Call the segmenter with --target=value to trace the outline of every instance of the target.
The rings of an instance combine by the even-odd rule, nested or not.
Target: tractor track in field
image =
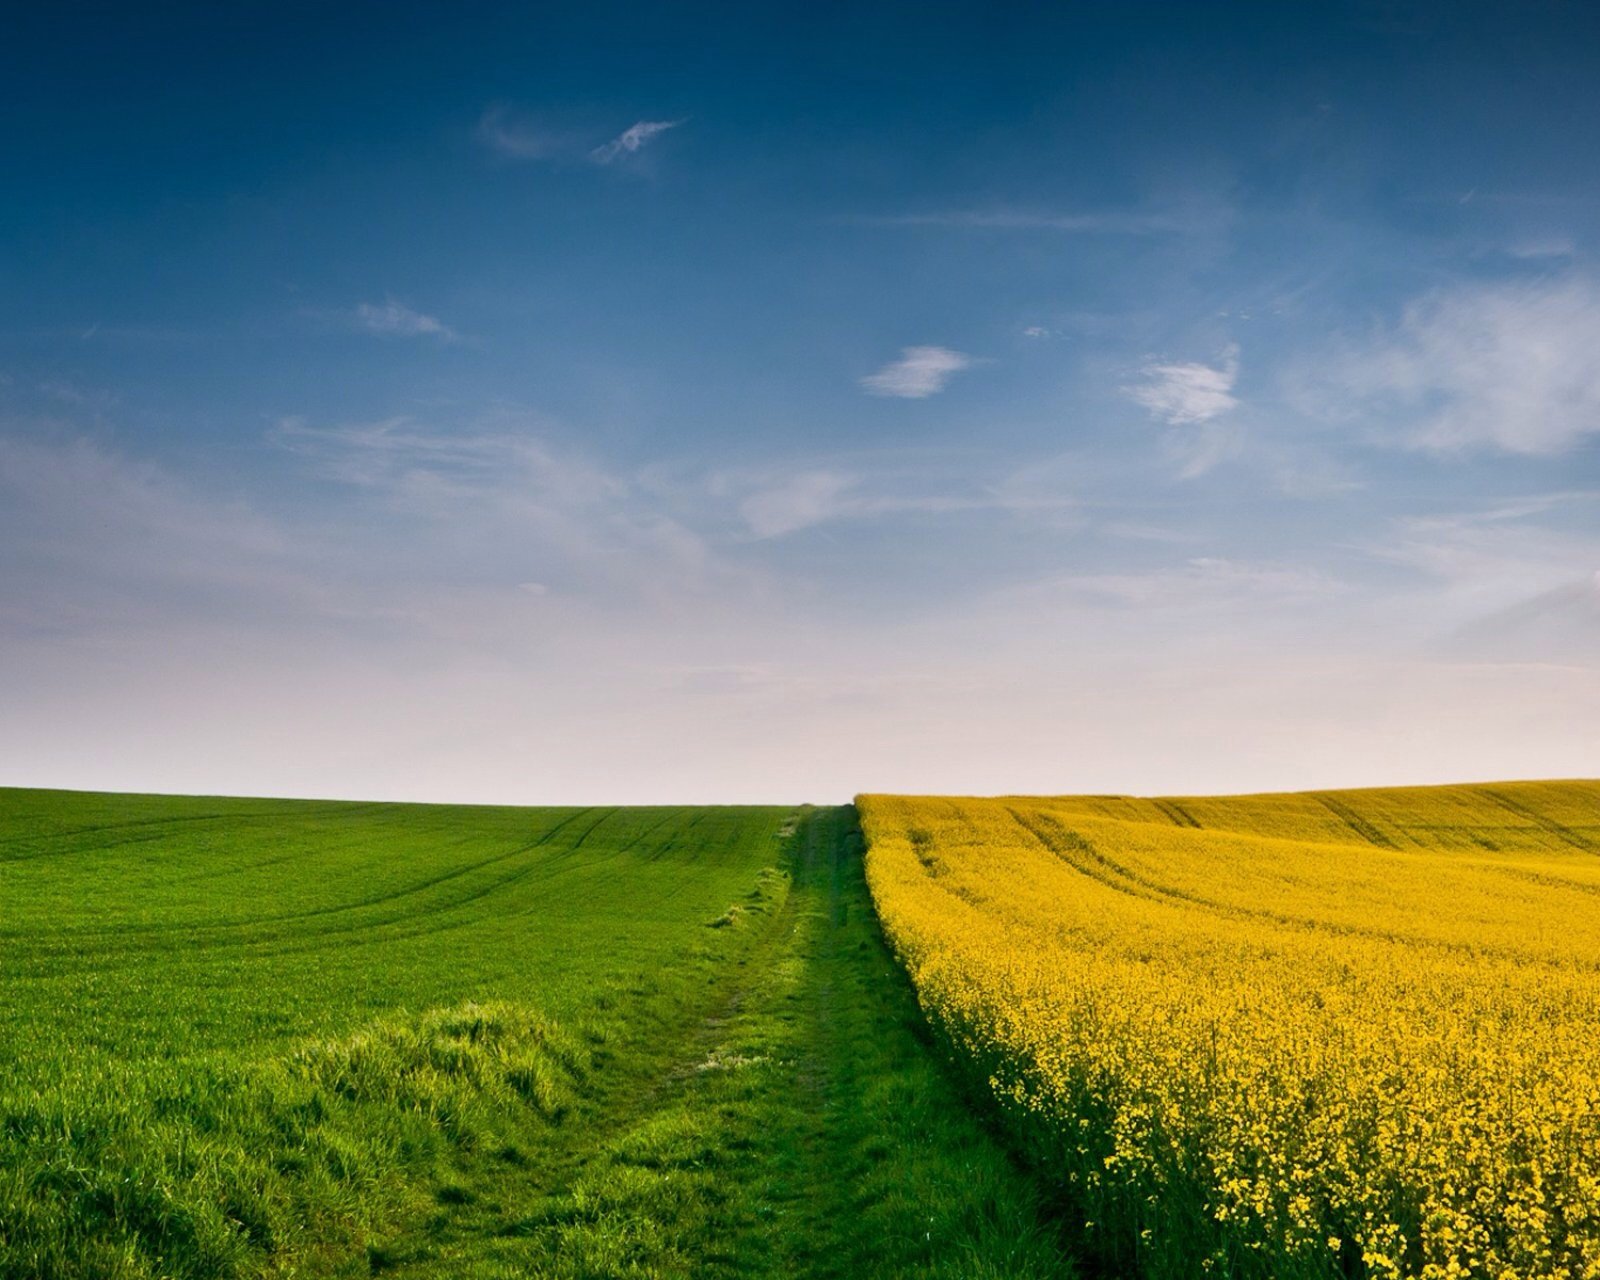
[[[1090,841],[1043,811],[1030,818],[1014,807],[1008,806],[1009,816],[1043,848],[1082,876],[1118,893],[1167,906],[1193,909],[1226,919],[1251,920],[1302,933],[1358,937],[1392,945],[1417,945],[1419,940],[1408,935],[1349,922],[1328,922],[1258,907],[1220,901],[1162,884],[1106,856]],[[1489,871],[1586,895],[1600,893],[1600,887],[1488,863]],[[1459,941],[1431,938],[1425,941],[1430,948],[1461,954],[1521,954],[1480,940]],[[941,883],[941,887],[976,905],[983,905],[978,894]],[[1397,846],[1368,841],[1387,852],[1399,852]],[[1570,962],[1524,960],[1528,963],[1546,963],[1563,968]]]
[[[770,969],[773,957],[793,935],[799,907],[793,876],[778,908],[762,923],[760,937],[716,968],[720,980],[705,1000],[678,1012],[668,1031],[646,1024],[606,1054],[606,1062],[594,1075],[593,1086],[576,1115],[549,1131],[538,1174],[517,1187],[514,1199],[484,1215],[468,1210],[442,1244],[442,1252],[384,1272],[401,1280],[454,1276],[463,1256],[484,1245],[516,1238],[540,1206],[571,1195],[588,1168],[605,1159],[609,1147],[658,1113],[693,1080],[716,1049],[726,1028],[738,1017]],[[794,862],[813,856],[815,851],[800,852],[804,840],[796,839]],[[411,1247],[402,1241],[395,1250],[404,1257]]]
[[[1595,845],[1569,827],[1516,800],[1502,791],[1480,786],[1480,792],[1506,811],[1524,819],[1571,847],[1590,853],[1596,852]]]
[[[199,938],[232,930],[249,930],[332,917],[397,902],[466,876],[550,846],[552,837],[593,810],[582,809],[552,826],[535,839],[474,862],[467,863],[383,893],[326,906],[298,911],[256,916],[241,920],[182,922],[132,922],[64,927],[57,931],[60,937],[69,938],[76,934],[93,935],[179,934]],[[556,859],[575,848],[617,809],[612,807],[586,829],[575,844],[556,851]],[[476,900],[484,894],[476,893],[443,905],[447,908]],[[0,939],[27,936],[13,931],[0,931]],[[357,927],[365,928],[384,921],[362,921]],[[519,871],[503,882],[508,883],[524,874]]]
[[[1398,851],[1399,846],[1392,838],[1374,823],[1359,813],[1347,803],[1322,793],[1308,793],[1315,800],[1341,821],[1348,828],[1368,844],[1390,851]]]
[[[954,1086],[931,1056],[908,985],[886,950],[868,902],[856,829],[847,809],[808,813],[787,849],[788,886],[756,936],[719,959],[703,999],[679,1007],[669,1025],[637,1026],[600,1069],[580,1110],[553,1132],[536,1168],[499,1178],[429,1234],[412,1231],[384,1250],[397,1280],[527,1276],[567,1279],[620,1275],[722,1280],[747,1276],[856,1280],[867,1277],[968,1276],[975,1257],[990,1265],[983,1273],[1029,1278],[1064,1275],[1059,1242],[1026,1191],[1026,1177],[960,1102]]]
[[[57,942],[32,948],[33,959],[57,962],[37,976],[57,976],[69,970],[93,970],[130,953],[164,951],[176,937],[195,949],[249,948],[255,956],[277,956],[325,949],[328,939],[343,938],[347,948],[365,947],[472,925],[476,917],[460,918],[460,913],[492,895],[531,878],[556,875],[587,837],[617,811],[613,807],[583,831],[573,845],[554,848],[549,856],[503,874],[459,897],[420,910],[408,909],[376,918],[350,918],[355,913],[412,901],[420,894],[467,876],[550,847],[551,837],[591,811],[583,809],[545,832],[536,840],[387,893],[331,906],[236,921],[205,923],[139,922],[96,929],[90,926],[60,929]],[[111,938],[117,945],[88,953],[82,944],[82,937]],[[336,919],[340,922],[302,933],[293,927]],[[34,935],[0,933],[0,939],[25,940]],[[638,838],[627,847],[608,852],[607,859],[622,857]],[[70,957],[79,961],[75,966],[58,963]],[[31,975],[20,971],[13,976],[25,978]]]

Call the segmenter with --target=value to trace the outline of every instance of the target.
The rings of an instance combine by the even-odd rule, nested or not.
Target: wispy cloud
[[[536,116],[523,114],[504,103],[489,107],[478,122],[476,133],[479,143],[493,153],[511,160],[540,160],[561,163],[587,162],[601,166],[609,166],[635,155],[662,134],[686,123],[688,118],[665,120],[639,120],[609,141],[594,146],[592,131],[552,125]]]
[[[970,458],[953,465],[950,460],[867,455],[779,472],[723,472],[708,477],[707,489],[714,496],[735,501],[737,513],[756,541],[772,539],[831,522],[1002,513],[1063,524],[1075,523],[1078,504],[1067,485],[1047,467],[987,476],[977,473]]]
[[[38,388],[41,393],[50,399],[79,409],[100,412],[112,408],[118,401],[117,394],[103,389],[88,388],[64,379],[49,379],[39,384]]]
[[[479,142],[490,150],[507,158],[522,160],[550,158],[561,154],[570,147],[569,137],[516,114],[506,104],[497,104],[487,109],[479,121],[476,132]]]
[[[1388,561],[1396,594],[1379,598],[1343,564],[1204,538],[1168,550],[1158,530],[1124,530],[1108,556],[1088,536],[1037,566],[1054,577],[941,597],[936,609],[884,609],[876,577],[870,627],[815,611],[838,606],[838,580],[807,580],[805,546],[772,546],[748,535],[884,513],[1017,507],[1052,498],[1076,475],[1099,504],[1099,484],[1068,459],[1020,488],[983,480],[974,456],[820,458],[681,494],[556,445],[561,433],[530,414],[496,411],[460,420],[281,426],[276,439],[339,489],[293,490],[280,519],[270,484],[246,502],[94,444],[0,435],[0,546],[0,631],[14,731],[0,749],[8,775],[42,784],[542,800],[668,799],[687,792],[760,800],[842,752],[841,774],[810,783],[841,794],[888,758],[897,788],[1048,790],[1066,767],[1085,789],[1115,789],[1133,775],[1167,791],[1321,784],[1331,761],[1360,761],[1360,782],[1425,761],[1440,776],[1592,768],[1592,718],[1600,702],[1593,555],[1538,538],[1480,550],[1455,527],[1412,525],[1416,568],[1438,567],[1444,590]],[[1435,632],[1494,608],[1511,609],[1459,642],[1473,662],[1387,664],[1394,630],[1426,612]],[[1480,519],[1506,526],[1589,497],[1542,494],[1498,505]],[[1449,583],[1487,571],[1521,591],[1455,599]],[[1105,726],[1079,755],[1060,755],[1062,722]],[[1242,764],[1209,750],[1221,730],[1253,744]],[[866,545],[819,537],[830,560]],[[1562,658],[1529,674],[1531,655]]]
[[[1142,235],[1167,233],[1183,230],[1189,223],[1172,215],[1122,212],[1070,213],[998,208],[990,209],[949,210],[861,216],[849,219],[855,225],[889,228],[935,228],[982,231],[1041,231],[1080,234],[1109,234]]]
[[[1585,277],[1564,278],[1460,287],[1430,294],[1409,305],[1397,325],[1376,337],[1348,347],[1302,378],[1302,405],[1320,417],[1378,424],[1373,433],[1386,441],[1442,453],[1489,449],[1528,455],[1559,455],[1600,434],[1600,286]]]
[[[321,426],[290,418],[280,422],[270,435],[274,443],[302,457],[322,478],[357,489],[361,505],[397,520],[397,537],[420,538],[429,556],[454,554],[452,574],[469,564],[480,574],[487,566],[516,564],[519,579],[600,602],[669,597],[701,590],[732,572],[689,525],[673,516],[631,475],[551,444],[537,416],[505,409],[458,425],[440,425],[407,417]]]
[[[940,346],[910,346],[902,349],[901,358],[885,366],[877,372],[860,379],[860,383],[869,394],[890,397],[918,399],[926,398],[943,391],[953,375],[971,367],[975,362],[969,355]]]
[[[157,621],[171,609],[199,610],[212,619],[256,617],[315,596],[314,590],[290,565],[292,543],[282,530],[241,501],[232,501],[188,484],[153,463],[134,461],[89,438],[0,434],[0,539],[11,553],[0,568],[0,641],[17,634],[78,635],[114,642]]]
[[[1179,565],[1141,572],[1082,574],[1052,580],[1043,586],[1116,606],[1144,609],[1191,608],[1200,605],[1233,605],[1252,600],[1300,601],[1342,594],[1347,586],[1312,567],[1268,562],[1248,562],[1222,557],[1191,557]]]
[[[1595,572],[1550,590],[1541,592],[1499,611],[1465,624],[1450,637],[1448,647],[1476,656],[1506,661],[1557,661],[1591,666],[1600,647],[1600,572]]]
[[[658,136],[685,123],[684,119],[661,121],[642,120],[635,123],[614,139],[590,151],[589,157],[595,164],[608,165],[619,159],[636,153]]]
[[[455,341],[460,337],[454,330],[435,317],[412,309],[390,298],[381,304],[364,302],[355,307],[352,319],[357,328],[369,334],[392,337],[431,337],[446,341]]]
[[[1169,425],[1205,423],[1236,408],[1239,402],[1232,393],[1238,375],[1238,348],[1230,345],[1219,364],[1189,363],[1148,363],[1142,370],[1143,382],[1125,389],[1129,397]]]
[[[1531,234],[1515,240],[1507,246],[1506,252],[1517,259],[1530,260],[1572,258],[1577,252],[1577,246],[1572,236],[1564,233]]]
[[[446,430],[402,416],[368,422],[315,427],[298,418],[283,419],[270,434],[271,441],[307,459],[323,477],[360,488],[378,491],[402,505],[453,505],[458,499],[478,503],[496,493],[515,493],[530,500],[541,493],[560,497],[565,504],[575,506],[624,496],[624,481],[591,464],[556,455],[527,420],[513,419],[456,431]]]
[[[1600,567],[1600,540],[1589,530],[1599,495],[1579,490],[1532,495],[1491,503],[1477,509],[1394,518],[1381,539],[1362,547],[1373,560],[1412,569],[1430,579],[1466,614],[1499,610],[1538,592],[1554,590],[1571,581],[1587,577]]]
[[[859,482],[859,477],[833,471],[820,470],[798,473],[770,486],[761,488],[743,498],[739,505],[740,513],[757,539],[777,537],[838,518],[855,506],[849,495]]]

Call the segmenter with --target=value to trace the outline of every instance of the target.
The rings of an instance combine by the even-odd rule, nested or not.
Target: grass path
[[[499,808],[108,795],[0,789],[0,1280],[308,1280],[390,1274],[415,1280],[541,1276],[1038,1276],[1061,1274],[1052,1237],[1040,1227],[1029,1188],[945,1077],[905,978],[885,950],[865,886],[853,808]]]
[[[445,1277],[694,1277],[1051,1276],[1065,1271],[1055,1239],[1042,1223],[1030,1184],[974,1119],[932,1055],[906,982],[884,949],[866,892],[853,809],[808,810],[788,856],[789,888],[780,905],[758,924],[761,934],[709,975],[702,998],[615,1045],[589,1096],[528,1165],[486,1160],[466,1169],[430,1221],[369,1251],[370,1269],[410,1280]]]

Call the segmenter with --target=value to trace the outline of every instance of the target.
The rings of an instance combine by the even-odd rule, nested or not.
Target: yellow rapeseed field
[[[1080,1223],[1089,1255],[1116,1275],[1313,1277],[1600,1277],[1600,782],[1548,782],[1218,798],[861,798],[870,884],[886,930],[934,1024],[987,1087]]]

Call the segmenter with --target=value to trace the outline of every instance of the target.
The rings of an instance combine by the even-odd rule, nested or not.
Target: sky
[[[1600,774],[1600,7],[1570,2],[1175,4],[17,5],[0,57],[0,784],[74,788],[528,803],[838,801],[857,793],[1182,793]]]

